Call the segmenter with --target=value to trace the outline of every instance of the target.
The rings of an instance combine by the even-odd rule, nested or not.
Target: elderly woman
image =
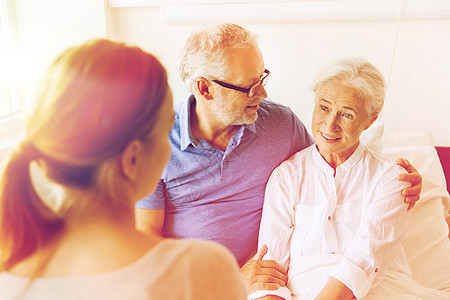
[[[349,58],[333,63],[321,73],[313,86],[316,97],[312,125],[312,131],[316,144],[297,153],[274,170],[267,185],[259,238],[259,245],[268,245],[268,252],[264,259],[273,259],[289,270],[289,285],[274,291],[258,291],[250,296],[254,299],[291,299],[291,294],[294,299],[345,299],[386,296],[426,299],[443,299],[445,295],[423,288],[413,281],[400,240],[408,227],[408,214],[401,192],[407,183],[397,180],[397,176],[404,172],[402,168],[373,154],[360,143],[360,134],[374,123],[382,109],[385,95],[385,81],[378,69],[363,59]]]

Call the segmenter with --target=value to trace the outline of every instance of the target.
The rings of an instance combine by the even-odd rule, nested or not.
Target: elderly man
[[[176,115],[170,138],[172,155],[155,193],[139,201],[136,206],[137,227],[143,231],[155,231],[167,237],[192,238],[216,241],[224,245],[233,252],[251,289],[275,289],[286,284],[286,270],[274,261],[261,260],[268,248],[262,247],[257,253],[257,240],[266,183],[273,169],[290,156],[312,144],[313,140],[302,123],[289,108],[267,100],[265,86],[271,72],[266,67],[255,36],[244,28],[233,24],[222,24],[194,32],[186,41],[180,60],[180,75],[192,95],[175,109]],[[413,183],[413,187],[403,190],[406,200],[415,203],[421,190],[421,177],[407,161],[404,166],[410,174],[404,174],[402,179]]]

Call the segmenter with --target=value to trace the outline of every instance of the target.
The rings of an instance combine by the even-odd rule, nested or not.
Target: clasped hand
[[[271,260],[262,260],[268,249],[267,245],[263,245],[252,259],[249,260],[245,265],[241,267],[241,272],[248,283],[250,288],[250,293],[254,292],[258,290],[275,290],[283,286],[287,286],[287,272],[280,264],[275,261]]]

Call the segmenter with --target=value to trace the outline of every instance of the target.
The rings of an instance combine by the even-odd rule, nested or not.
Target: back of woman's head
[[[179,74],[188,89],[193,94],[195,90],[194,85],[196,79],[201,77],[225,80],[232,75],[232,71],[227,64],[229,51],[236,48],[258,47],[257,42],[257,36],[244,28],[238,25],[230,23],[214,25],[204,27],[199,30],[192,33],[186,41],[180,53],[179,70]]]
[[[106,40],[95,40],[67,50],[60,55],[50,67],[43,79],[41,90],[37,98],[37,106],[28,122],[26,138],[12,155],[5,168],[0,187],[0,269],[7,269],[39,248],[56,232],[60,230],[64,222],[42,202],[33,187],[30,176],[29,167],[31,161],[35,160],[44,163],[48,178],[66,187],[86,189],[97,187],[108,189],[111,185],[104,167],[109,159],[118,155],[132,139],[147,139],[156,121],[159,109],[168,91],[166,71],[156,58],[138,48]],[[114,198],[113,192],[106,190],[104,192]]]

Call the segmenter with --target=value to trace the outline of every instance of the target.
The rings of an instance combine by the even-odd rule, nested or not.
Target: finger
[[[251,285],[252,286],[254,287],[255,285],[259,286],[266,285],[272,285],[276,284],[278,287],[282,286],[286,286],[287,283],[282,280],[279,279],[271,276],[265,275],[258,275],[253,278]]]
[[[252,277],[260,275],[268,275],[279,278],[284,281],[288,280],[287,279],[287,272],[281,265],[274,261],[258,260],[250,260],[245,266],[240,269],[244,271],[244,273],[248,273]]]
[[[416,172],[416,170],[407,159],[399,158],[398,158],[396,162],[396,163],[404,168],[408,173],[412,173]]]
[[[284,273],[274,268],[264,268],[263,267],[262,272],[259,276],[264,276],[270,283],[270,280],[278,280],[284,283],[287,283],[288,278],[286,273]]]
[[[273,260],[262,260],[258,261],[254,261],[254,264],[257,264],[258,266],[267,271],[264,273],[271,272],[272,269],[273,270],[277,271],[283,274],[287,274],[287,270],[282,266],[280,264]]]
[[[272,271],[273,272],[268,272],[268,270],[263,268],[253,268],[253,266],[244,270],[241,269],[241,273],[245,279],[248,283],[250,285],[256,282],[263,282],[276,283],[281,286],[286,286],[288,280],[287,276],[281,273]]]
[[[420,174],[416,172],[412,173],[404,173],[397,176],[397,179],[401,181],[405,181],[415,183],[413,184],[420,183],[422,179]]]
[[[256,280],[252,279],[258,276],[269,276],[280,279],[284,282],[287,282],[287,272],[281,265],[274,261],[258,260],[250,260],[245,266],[245,271],[243,266],[240,271],[243,271],[245,277],[254,281]]]
[[[416,197],[420,195],[421,190],[421,186],[419,185],[413,185],[415,186],[408,187],[403,189],[401,193],[402,193],[403,196],[408,197]]]
[[[420,199],[420,195],[415,195],[411,196],[405,197],[404,202],[407,203],[414,203],[414,204]]]
[[[252,281],[253,283],[257,282],[264,283],[275,283],[279,285],[280,286],[286,286],[287,282],[287,278],[283,279],[278,278],[270,275],[257,275],[259,276],[255,276]]]
[[[268,250],[268,248],[266,244],[264,244],[258,251],[252,259],[253,260],[262,260],[262,259],[267,252]]]

